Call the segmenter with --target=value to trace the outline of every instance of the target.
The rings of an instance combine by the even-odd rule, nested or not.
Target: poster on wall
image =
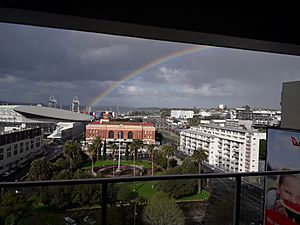
[[[289,175],[279,175],[266,177],[265,192],[265,202],[264,225],[300,225],[300,175],[291,174]],[[266,168],[268,171],[283,170],[300,170],[300,131],[296,130],[268,128],[267,143],[267,151]]]

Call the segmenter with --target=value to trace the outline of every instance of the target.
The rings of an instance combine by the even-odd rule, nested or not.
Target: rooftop
[[[223,126],[225,127],[221,126],[215,125],[208,124],[210,125],[203,124],[205,125],[201,125],[201,127],[206,127],[220,129],[224,130],[228,130],[233,131],[247,133],[245,132],[252,133],[256,133],[259,131],[252,129],[251,130],[247,129],[235,128],[228,126]],[[195,128],[197,128],[196,126]]]
[[[91,121],[91,117],[87,115],[66,110],[53,108],[38,106],[28,106],[22,105],[24,106],[18,106],[14,108],[14,112],[15,111],[28,118],[34,119],[47,120],[68,121],[87,122]]]
[[[190,130],[186,129],[188,130],[184,130],[181,132],[186,132],[197,135],[201,134],[202,136],[211,137],[215,137],[215,135],[204,133],[200,131]]]
[[[35,127],[33,128],[22,128],[14,129],[6,131],[0,132],[0,136],[3,135],[8,134],[15,133],[28,130],[32,130],[37,128],[39,127]]]
[[[152,127],[156,126],[152,123],[142,122],[137,122],[121,121],[113,121],[107,122],[105,121],[101,123],[102,122],[96,121],[94,122],[89,123],[92,124],[96,124],[111,125],[125,125],[140,126],[154,126]]]

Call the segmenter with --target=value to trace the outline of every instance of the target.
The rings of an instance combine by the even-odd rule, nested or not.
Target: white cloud
[[[188,75],[188,71],[180,69],[174,69],[165,67],[160,67],[158,70],[158,74],[157,72],[156,77],[164,81],[167,83],[175,83],[182,82],[186,80],[186,76]]]
[[[235,80],[229,79],[221,79],[211,83],[205,83],[198,87],[196,87],[189,85],[183,85],[181,89],[179,89],[182,93],[188,96],[203,96],[207,97],[214,96],[232,96],[241,94],[244,86],[241,82]]]

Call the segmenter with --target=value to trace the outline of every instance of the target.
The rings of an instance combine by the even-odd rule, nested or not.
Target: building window
[[[123,139],[123,131],[119,131],[118,133],[118,137],[119,139]]]
[[[18,145],[16,143],[14,146],[14,155],[17,155],[18,153]]]
[[[133,139],[133,133],[134,132],[130,131],[128,133],[128,139]]]
[[[4,158],[4,149],[2,148],[0,148],[0,160],[3,160]]]
[[[10,145],[7,149],[7,158],[11,157],[11,147]]]
[[[108,137],[111,139],[114,139],[114,132],[113,131],[109,131]]]

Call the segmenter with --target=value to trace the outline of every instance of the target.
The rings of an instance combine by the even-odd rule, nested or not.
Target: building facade
[[[171,112],[170,117],[173,118],[182,118],[184,119],[193,118],[194,114],[195,113],[191,110],[171,110]]]
[[[247,130],[209,125],[202,125],[198,127],[193,127],[180,133],[180,150],[191,156],[195,150],[201,147],[208,152],[208,163],[214,166],[216,166],[229,172],[251,172],[258,171],[259,159],[259,144],[261,139],[266,139],[266,134],[253,130]]]
[[[1,131],[1,126],[4,127],[16,127],[16,126],[29,128],[32,127],[39,127],[43,128],[44,133],[49,134],[50,134],[55,130],[56,124],[53,122],[35,120],[27,118],[14,110],[19,105],[0,105],[0,133]]]
[[[105,140],[108,142],[126,142],[131,143],[133,139],[138,139],[143,140],[144,144],[155,144],[155,125],[151,123],[135,122],[124,122],[116,121],[114,122],[105,122],[101,123],[99,122],[95,122],[91,123],[86,126],[86,142],[91,143],[94,138],[98,136],[103,140]]]
[[[37,154],[38,154],[42,151],[43,139],[43,133],[41,128],[26,128],[24,129],[14,130],[2,133],[0,133],[0,174],[4,173],[15,167],[19,166],[23,164],[27,161],[31,159]]]

